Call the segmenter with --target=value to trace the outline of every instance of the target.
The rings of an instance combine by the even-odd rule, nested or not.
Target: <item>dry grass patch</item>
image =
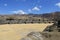
[[[12,24],[0,25],[0,40],[18,40],[23,37],[24,37],[29,33],[33,31],[38,31],[42,32],[48,25],[53,25],[51,24],[47,24],[41,23],[43,24]]]

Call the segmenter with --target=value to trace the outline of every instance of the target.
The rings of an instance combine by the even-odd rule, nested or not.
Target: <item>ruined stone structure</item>
[[[20,40],[43,40],[43,37],[41,33],[39,32],[32,32],[30,33],[25,37]]]
[[[34,18],[22,19],[16,19],[12,18],[8,18],[4,20],[0,20],[0,24],[19,24],[26,23],[24,24],[31,23],[52,23],[54,22],[45,18],[44,19],[42,18]]]
[[[60,20],[56,20],[58,21],[55,21],[53,25],[47,27],[44,31],[45,32],[60,32]]]

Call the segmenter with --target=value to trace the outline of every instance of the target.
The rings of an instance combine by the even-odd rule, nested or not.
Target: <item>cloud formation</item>
[[[60,2],[55,4],[57,5],[56,6],[60,7]]]
[[[41,9],[37,7],[35,7],[31,10],[34,10],[39,11]]]
[[[21,14],[25,14],[27,13],[22,10],[18,10],[16,11],[12,11],[12,13]]]
[[[30,9],[28,9],[28,12],[32,12],[32,10]]]
[[[4,5],[5,6],[7,6],[6,2]]]
[[[41,10],[39,9],[43,6],[37,6],[39,7],[36,6],[30,9],[28,9],[28,12],[39,11]]]

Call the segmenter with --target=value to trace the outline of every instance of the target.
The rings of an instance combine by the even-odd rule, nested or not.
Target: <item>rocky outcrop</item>
[[[30,33],[25,37],[20,40],[43,40],[43,37],[41,33],[39,32],[32,32]]]

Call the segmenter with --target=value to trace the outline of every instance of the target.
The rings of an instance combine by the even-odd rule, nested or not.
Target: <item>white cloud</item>
[[[21,14],[25,14],[27,13],[22,10],[17,10],[19,11],[12,11],[12,13]]]
[[[27,0],[22,0],[24,2]]]
[[[31,9],[28,9],[28,12],[37,11],[39,11],[42,6],[37,6],[39,7],[36,6]]]
[[[15,0],[18,1],[20,0]]]
[[[56,6],[60,7],[60,2],[55,4],[57,5]]]
[[[22,0],[25,1],[27,0]]]
[[[35,7],[31,10],[34,10],[39,11],[41,9],[37,7]]]
[[[5,6],[7,6],[6,2],[4,5]]]
[[[21,1],[25,2],[27,0],[16,0],[16,2]]]
[[[41,8],[43,6],[38,6]]]
[[[27,10],[30,12],[33,10],[29,9]]]

